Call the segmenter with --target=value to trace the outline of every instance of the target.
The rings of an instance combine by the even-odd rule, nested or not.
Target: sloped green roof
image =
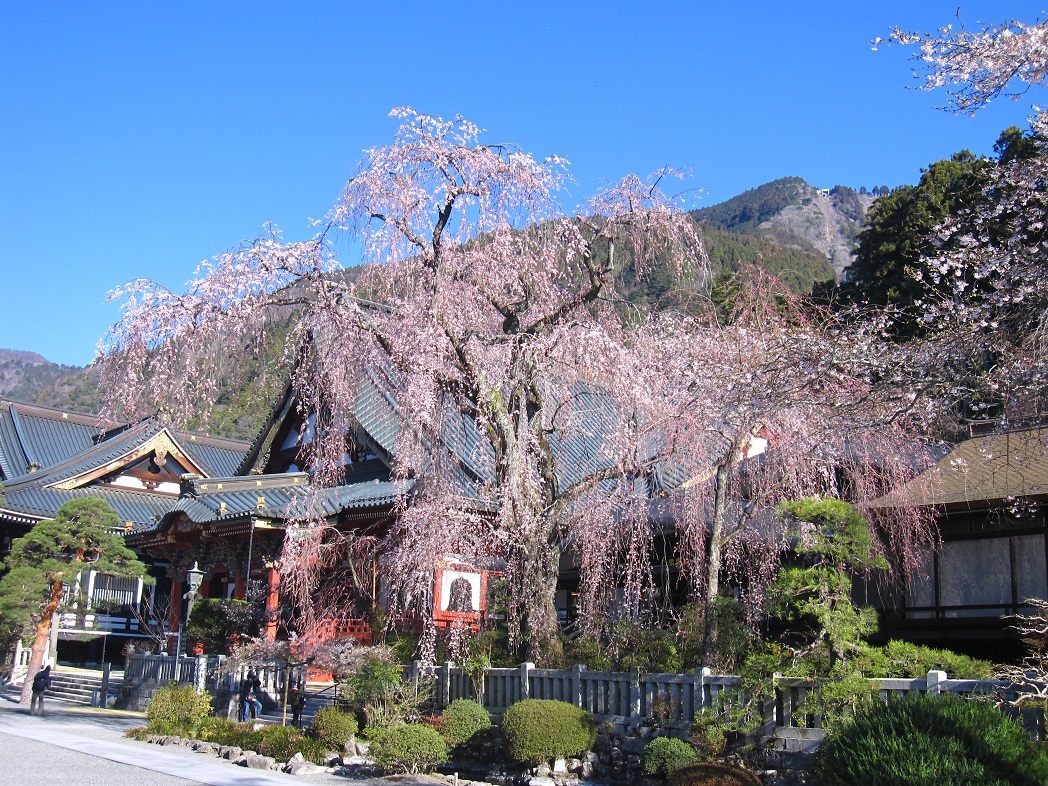
[[[395,482],[390,479],[388,468],[374,459],[352,473],[346,484],[329,488],[316,489],[311,486],[308,474],[299,473],[200,479],[188,479],[183,484],[183,493],[154,526],[143,531],[162,528],[169,515],[181,513],[199,525],[259,515],[271,519],[285,520],[302,517],[314,511],[331,517],[347,510],[391,505],[410,489],[411,483]],[[309,511],[311,505],[317,505],[320,509]]]
[[[63,504],[73,499],[91,497],[103,499],[111,504],[122,522],[132,521],[131,532],[144,531],[153,527],[155,518],[168,510],[173,501],[171,496],[144,492],[124,491],[107,487],[88,486],[83,488],[67,490],[35,486],[24,486],[14,490],[4,489],[4,500],[0,508],[0,514],[29,523],[33,520],[51,518]]]
[[[65,484],[78,477],[104,468],[130,454],[164,432],[198,468],[208,475],[227,473],[241,461],[246,443],[174,430],[152,417],[130,425],[99,421],[96,417],[8,401],[0,401],[0,477],[4,484],[4,501],[0,508],[3,516],[25,522],[53,516],[67,500],[87,496],[105,499],[113,505],[122,521],[131,521],[135,530],[153,527],[155,517],[169,510],[175,499],[172,495],[91,485],[75,488],[55,488],[55,484]]]

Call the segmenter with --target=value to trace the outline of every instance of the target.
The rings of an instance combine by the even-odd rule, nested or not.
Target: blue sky
[[[397,104],[448,117],[458,113],[490,130],[490,140],[513,142],[541,157],[555,152],[572,160],[577,199],[630,171],[646,173],[665,164],[689,167],[707,205],[779,176],[798,175],[819,186],[914,183],[921,167],[964,147],[988,154],[1001,128],[1025,122],[1029,103],[1000,102],[973,120],[934,110],[945,97],[914,90],[907,50],[870,51],[869,41],[895,25],[924,31],[952,21],[959,2],[615,2],[437,3],[187,2],[176,3],[5,3],[0,18],[0,346],[38,351],[52,361],[80,365],[90,362],[96,341],[118,314],[104,293],[125,280],[146,276],[179,288],[201,260],[259,232],[265,220],[277,222],[292,239],[311,234],[307,221],[328,209],[365,148],[387,142],[395,126],[386,113]],[[1048,2],[963,2],[960,16],[968,26],[1010,18],[1033,21]]]

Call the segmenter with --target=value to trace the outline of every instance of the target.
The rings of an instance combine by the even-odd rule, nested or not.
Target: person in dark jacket
[[[241,714],[244,721],[258,717],[262,711],[262,704],[259,696],[261,692],[261,683],[256,673],[251,670],[241,684],[240,696],[241,702]]]
[[[305,699],[304,692],[300,684],[295,684],[289,688],[287,700],[288,707],[292,710],[293,720],[293,725],[297,728],[301,728],[301,716],[305,703]]]
[[[37,715],[43,715],[43,700],[45,692],[51,687],[51,666],[49,665],[36,674],[33,680],[32,687],[32,696],[30,710],[30,714]]]

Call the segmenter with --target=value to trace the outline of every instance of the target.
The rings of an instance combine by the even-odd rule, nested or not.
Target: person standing
[[[30,708],[30,714],[35,715],[43,715],[43,700],[45,692],[51,687],[51,666],[48,665],[34,676],[32,687],[32,696]]]
[[[305,703],[305,699],[304,692],[300,684],[295,684],[290,687],[288,693],[287,702],[292,711],[293,719],[293,725],[297,728],[301,728],[301,716]]]

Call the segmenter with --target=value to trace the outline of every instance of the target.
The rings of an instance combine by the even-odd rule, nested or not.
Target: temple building
[[[202,598],[244,598],[251,581],[265,593],[264,635],[275,638],[282,607],[278,561],[289,525],[307,514],[322,516],[329,527],[382,538],[392,523],[396,502],[411,489],[411,482],[394,482],[391,469],[397,425],[394,403],[374,382],[364,381],[353,417],[360,427],[347,437],[343,484],[329,488],[313,488],[302,455],[314,436],[313,418],[300,418],[290,386],[285,389],[252,443],[175,430],[154,417],[132,424],[101,422],[94,417],[7,401],[0,402],[0,473],[4,497],[0,510],[0,535],[6,548],[36,522],[53,516],[64,502],[80,496],[97,496],[109,502],[118,513],[126,541],[149,566],[156,585],[84,571],[78,582],[68,587],[58,623],[59,657],[68,661],[96,661],[117,655],[126,639],[158,640],[173,652],[185,621],[188,570],[195,566],[205,574],[198,592]],[[436,568],[430,601],[437,624],[476,623],[486,611],[489,576],[498,564],[451,556]],[[369,638],[367,603],[357,608],[339,608],[322,634]],[[376,570],[360,593],[372,606],[385,597],[386,583]]]
[[[997,424],[974,425],[971,438],[961,442],[923,474],[874,503],[887,509],[914,497],[934,510],[941,538],[939,547],[926,553],[922,575],[914,576],[901,593],[885,598],[882,607],[882,630],[887,636],[958,650],[998,661],[1018,657],[1021,645],[1008,617],[1029,612],[1028,598],[1048,599],[1048,428],[1038,427],[1001,431],[991,428]]]
[[[210,598],[244,598],[251,583],[265,595],[264,634],[277,637],[281,612],[290,610],[280,597],[279,559],[289,528],[308,515],[322,517],[329,528],[381,541],[412,489],[411,481],[395,481],[392,472],[398,428],[396,402],[376,379],[362,380],[346,440],[342,484],[328,488],[313,487],[304,454],[316,432],[313,418],[300,415],[291,387],[285,389],[251,443],[176,430],[154,417],[127,425],[10,401],[0,401],[0,546],[5,551],[36,522],[50,517],[69,499],[90,495],[106,499],[118,513],[127,542],[149,564],[156,586],[84,571],[78,583],[69,587],[58,627],[59,655],[65,660],[96,661],[117,655],[126,639],[149,639],[173,652],[185,621],[187,571],[195,565],[204,573],[199,595]],[[962,442],[923,475],[875,503],[888,509],[916,495],[935,511],[944,542],[926,558],[927,577],[878,595],[884,635],[998,657],[1003,646],[1012,656],[1019,646],[1006,617],[1024,611],[1026,598],[1048,598],[1048,428],[993,432]],[[496,560],[451,555],[434,569],[427,603],[437,625],[474,624],[490,612],[488,590],[500,567]],[[388,583],[373,560],[371,570],[356,573],[360,598],[332,611],[330,625],[300,634],[369,638],[368,617],[389,602]],[[485,447],[474,424],[464,421],[450,431],[446,448],[455,461],[464,495],[483,477],[472,456]],[[556,603],[569,616],[578,569],[565,558]],[[565,442],[566,472],[583,465],[593,453],[587,445]],[[672,521],[657,522],[659,507],[653,505],[653,525],[672,531]],[[746,457],[755,461],[768,446],[762,439],[760,450]],[[664,477],[671,489],[681,480]]]
[[[102,421],[98,418],[0,399],[0,481],[3,485],[0,506],[0,552],[6,555],[12,540],[28,531],[36,522],[53,517],[66,501],[84,497],[104,498],[116,510],[126,537],[151,530],[179,499],[183,475],[191,474],[201,478],[231,475],[242,462],[249,446],[243,442],[177,430],[152,417],[133,424]],[[108,638],[110,654],[117,654],[124,639],[145,637],[155,599],[170,590],[170,578],[178,567],[157,559],[150,567],[158,585],[147,590],[140,580],[111,577],[86,569],[75,584],[68,585],[57,628],[62,658],[100,660]]]

